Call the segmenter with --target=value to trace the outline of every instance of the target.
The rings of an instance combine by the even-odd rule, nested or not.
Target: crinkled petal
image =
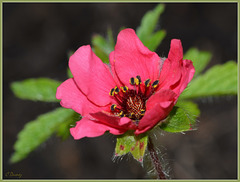
[[[176,62],[172,62],[167,58],[164,62],[160,75],[159,80],[159,85],[158,89],[171,89],[172,86],[177,84],[180,80],[182,75],[181,72],[180,61]]]
[[[192,63],[192,61],[188,60],[183,60],[182,78],[181,81],[179,90],[179,94],[181,94],[183,90],[187,87],[188,84],[192,79],[194,75],[195,71],[195,69]]]
[[[145,47],[135,33],[133,29],[123,29],[119,34],[117,39],[117,43],[115,47],[114,56],[110,56],[110,62],[112,67],[115,70],[118,77],[123,84],[131,87],[129,83],[129,79],[138,75],[141,77],[142,81],[147,80],[145,79],[150,79],[154,81],[159,78],[160,71],[162,64],[162,62],[160,58],[155,52],[151,52],[147,47]]]
[[[97,105],[104,106],[110,103],[112,99],[109,95],[109,91],[116,85],[110,72],[107,66],[94,54],[89,45],[80,47],[70,58],[69,63],[69,65],[70,69],[78,86],[85,95],[93,102],[97,104]]]
[[[76,84],[73,78],[70,78],[62,83],[57,89],[56,96],[56,98],[61,100],[60,104],[63,106],[61,107],[70,108],[72,109],[83,116],[87,115],[89,113],[93,112],[97,112],[101,110],[105,109],[105,107],[100,107],[96,105],[87,99],[87,98],[79,89]]]
[[[151,110],[155,105],[155,104],[164,102],[169,101],[175,101],[176,99],[177,94],[171,90],[167,90],[161,89],[149,98],[146,103],[146,110]]]
[[[176,39],[172,39],[169,52],[168,57],[164,62],[160,75],[159,80],[159,89],[169,89],[174,85],[175,85],[180,81],[182,74],[182,69],[181,63],[182,65],[183,51],[181,41]]]
[[[76,126],[74,128],[70,128],[70,132],[71,134],[74,138],[76,140],[80,139],[84,137],[97,137],[102,135],[107,131],[115,135],[119,135],[124,133],[124,132],[119,130],[95,121],[91,120],[86,117],[85,117],[78,121]]]
[[[168,57],[164,62],[161,72],[159,80],[159,85],[158,89],[170,89],[174,91],[179,96],[180,94],[186,87],[192,78],[194,74],[194,68],[191,61],[189,60],[182,60],[183,58],[183,51],[181,41],[176,39],[172,39],[170,49]]]
[[[146,110],[147,110],[144,116],[139,122],[138,128],[135,132],[136,135],[143,133],[154,127],[154,126],[162,120],[166,118],[171,110],[173,108],[176,96],[176,95],[173,91],[169,90],[160,90],[154,95],[150,97],[146,104]]]
[[[121,118],[117,116],[111,115],[107,113],[102,112],[98,112],[96,113],[91,113],[90,115],[94,118],[99,122],[105,125],[107,125],[120,130],[125,131],[129,130],[130,129],[136,129],[136,125],[133,124],[130,118],[124,117]]]
[[[170,50],[168,55],[168,59],[170,59],[172,61],[178,61],[183,59],[183,50],[181,42],[181,40],[177,39],[172,39],[171,41]]]
[[[169,113],[174,105],[172,101],[167,101],[165,102],[156,104],[153,108],[145,113],[144,117],[140,120],[138,128],[134,133],[137,135],[138,135],[147,131],[151,129],[162,120],[166,118]]]

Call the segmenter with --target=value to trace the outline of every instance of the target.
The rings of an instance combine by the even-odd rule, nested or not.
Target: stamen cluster
[[[135,89],[130,89],[126,86],[112,88],[109,93],[110,96],[114,97],[114,98],[117,103],[118,104],[112,104],[110,108],[112,113],[115,115],[122,117],[127,117],[131,119],[137,123],[138,125],[138,121],[144,116],[146,109],[146,102],[150,96],[154,93],[159,84],[159,80],[155,80],[151,85],[151,79],[146,79],[142,84],[141,78],[139,75],[135,77],[131,77],[129,81],[132,86],[133,84],[134,88]]]
[[[133,29],[124,29],[118,35],[116,44],[114,49],[109,56],[109,65],[107,65],[100,60],[92,50],[90,45],[86,45],[79,48],[70,58],[69,65],[73,78],[70,78],[61,84],[57,90],[56,98],[61,100],[60,104],[64,107],[73,109],[77,113],[81,114],[82,118],[70,131],[74,139],[80,139],[84,137],[94,137],[102,135],[107,131],[114,135],[121,135],[130,130],[136,135],[144,133],[150,130],[167,117],[176,103],[180,95],[193,77],[195,70],[190,60],[183,60],[183,48],[180,40],[175,39],[171,40],[170,50],[167,58],[160,58],[156,53],[149,50],[140,40]]]

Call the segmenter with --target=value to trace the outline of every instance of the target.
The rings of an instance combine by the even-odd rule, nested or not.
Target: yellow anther
[[[117,86],[113,89],[115,90],[115,94],[118,94],[120,90],[119,89]]]
[[[120,111],[120,113],[118,114],[120,117],[124,117],[125,116],[123,112],[124,111]]]
[[[129,116],[129,118],[132,118],[134,114],[135,113],[130,113]]]
[[[139,84],[143,83],[141,82],[141,78],[138,74],[138,76],[136,76],[136,80],[137,79]]]
[[[124,93],[128,90],[128,87],[126,86],[122,87],[121,88]]]
[[[150,86],[151,79],[148,79],[144,81],[145,86],[148,87]]]
[[[156,88],[158,86],[159,82],[159,80],[155,80],[152,85],[153,88]]]
[[[136,78],[134,78],[135,84],[138,85],[139,85],[139,80]]]
[[[113,111],[116,109],[116,104],[113,104],[113,106],[112,104],[110,108],[112,112]]]
[[[140,115],[144,115],[145,114],[145,110],[143,109],[141,109],[140,113],[142,114]]]
[[[114,96],[114,94],[115,88],[112,88],[109,93],[110,96]]]
[[[131,77],[129,81],[131,85],[135,85],[135,78],[133,77]]]

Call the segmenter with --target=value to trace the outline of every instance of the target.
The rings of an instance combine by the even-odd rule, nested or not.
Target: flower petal
[[[145,79],[150,79],[154,81],[158,79],[160,71],[162,64],[162,62],[160,58],[155,52],[151,52],[147,47],[145,47],[135,33],[133,29],[123,29],[119,34],[117,39],[117,43],[115,47],[114,56],[110,56],[110,62],[113,69],[113,66],[118,76],[123,84],[131,87],[129,83],[129,79],[138,75],[141,77],[142,81],[147,80]]]
[[[193,76],[195,71],[191,61],[189,60],[182,60],[183,58],[183,51],[181,41],[176,39],[172,39],[169,53],[168,58],[164,61],[163,68],[162,68],[159,80],[159,89],[170,89],[172,90],[179,95],[186,87],[188,83],[189,83]]]
[[[192,63],[192,61],[188,60],[183,60],[182,78],[181,81],[179,90],[179,94],[183,92],[182,91],[186,88],[188,84],[192,79],[194,75],[195,71],[195,69]]]
[[[119,88],[122,86],[126,85],[122,83],[117,74],[115,68],[114,52],[115,51],[112,51],[109,55],[109,60],[111,67],[111,71],[116,84]]]
[[[101,110],[105,109],[105,107],[100,107],[96,105],[87,99],[87,97],[80,91],[72,77],[64,82],[57,88],[56,97],[57,99],[61,99],[60,105],[61,103],[62,107],[69,108],[73,109],[75,111],[83,116],[87,115],[89,113],[93,112],[97,112]]]
[[[161,103],[168,101],[173,101],[173,103],[176,99],[177,94],[171,90],[167,90],[161,89],[149,98],[146,103],[146,110],[150,110],[156,105],[154,104]],[[162,106],[164,106],[163,103]],[[165,106],[164,108],[166,108]]]
[[[159,87],[157,88],[170,89],[172,85],[176,84],[180,81],[182,74],[181,66],[183,57],[181,41],[176,39],[172,39],[170,49],[168,57],[164,62],[160,75],[159,80]]]
[[[115,135],[123,134],[124,132],[121,131],[103,124],[99,123],[96,122],[91,120],[86,117],[85,117],[78,121],[76,126],[74,128],[70,128],[70,132],[71,134],[74,138],[76,140],[80,139],[84,137],[97,137],[102,135],[107,131]]]
[[[173,91],[169,90],[161,90],[154,95],[150,97],[146,104],[146,110],[147,110],[144,116],[140,121],[138,127],[138,128],[135,132],[136,135],[143,133],[154,127],[154,126],[162,120],[166,118],[171,110],[173,108],[176,96],[177,96]]]
[[[138,129],[134,132],[137,136],[138,135],[147,131],[151,129],[158,123],[162,120],[166,118],[169,113],[174,105],[173,102],[169,101],[165,101],[167,102],[161,103],[156,104],[153,108],[145,113],[144,117],[140,120]],[[165,107],[168,105],[168,106],[166,109]],[[163,104],[164,106],[161,105]]]
[[[131,119],[126,117],[121,118],[117,116],[111,115],[107,114],[109,113],[98,112],[96,113],[91,113],[90,115],[94,118],[99,122],[105,125],[107,125],[120,130],[125,131],[129,130],[130,129],[136,129],[136,125],[133,124]]]
[[[116,85],[110,72],[108,67],[94,54],[89,45],[80,47],[70,58],[69,63],[69,65],[70,69],[78,86],[81,90],[90,100],[98,105],[103,106],[104,106],[110,103],[112,99],[109,95],[109,91]]]
[[[168,59],[170,59],[172,61],[178,61],[183,59],[183,50],[181,42],[181,40],[177,39],[172,39],[171,41],[170,50],[168,55]]]
[[[176,84],[180,81],[181,77],[181,70],[179,65],[180,61],[176,63],[177,62],[173,63],[167,58],[164,62],[160,75],[159,80],[159,85],[158,89],[170,89],[172,85]]]

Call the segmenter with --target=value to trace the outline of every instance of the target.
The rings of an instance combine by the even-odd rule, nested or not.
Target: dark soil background
[[[17,134],[21,131],[26,123],[34,119],[39,115],[58,107],[59,103],[46,103],[21,100],[15,97],[9,87],[11,82],[23,80],[28,78],[49,77],[61,81],[67,79],[66,72],[68,60],[67,55],[68,51],[74,50],[83,45],[91,43],[91,37],[97,33],[105,36],[107,28],[111,26],[115,39],[121,26],[130,27],[136,29],[144,13],[154,8],[156,4],[136,3],[78,3],[74,4],[60,3],[49,3],[45,4],[33,3],[3,3],[3,171],[3,175],[8,172],[21,173],[23,179],[134,179],[147,178],[145,170],[135,161],[130,157],[125,157],[117,162],[112,162],[115,140],[112,135],[106,135],[96,138],[85,138],[75,142],[72,137],[62,142],[60,138],[52,137],[24,160],[15,164],[10,164],[9,159],[13,151],[13,145],[17,138]],[[237,96],[205,99],[196,101],[201,109],[197,131],[188,132],[184,134],[172,134],[166,133],[158,137],[158,146],[161,151],[173,179],[237,179]],[[237,3],[205,3],[200,4],[194,3],[168,3],[159,23],[159,27],[167,31],[166,37],[156,52],[161,56],[167,56],[171,39],[178,38],[182,40],[184,51],[193,46],[213,53],[213,57],[208,67],[226,62],[230,60],[237,60]]]

